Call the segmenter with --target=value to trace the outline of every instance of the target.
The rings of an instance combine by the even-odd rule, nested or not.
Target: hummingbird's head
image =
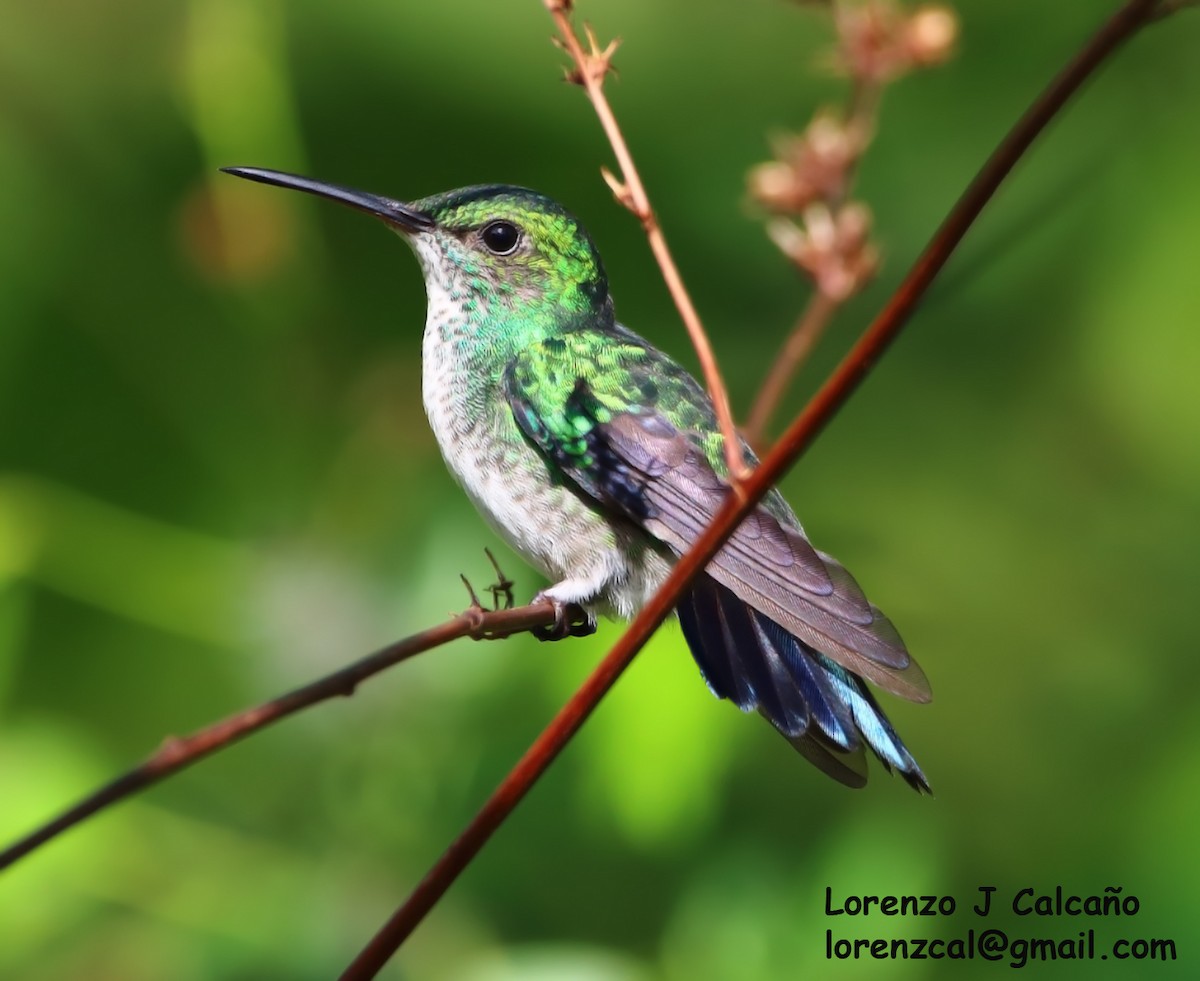
[[[421,263],[431,300],[442,297],[465,307],[469,313],[485,314],[508,310],[551,330],[581,317],[612,317],[607,280],[599,254],[582,224],[555,201],[536,192],[508,185],[483,185],[451,191],[407,203],[290,174],[255,168],[224,168],[236,176],[316,194],[377,216],[410,242]]]
[[[431,218],[434,227],[427,233],[409,236],[430,282],[439,277],[443,286],[465,282],[469,290],[490,301],[521,309],[539,309],[550,315],[557,311],[569,318],[579,315],[593,315],[608,304],[608,283],[599,254],[585,229],[576,218],[550,198],[528,189],[505,185],[484,185],[447,192],[417,201],[412,206]]]

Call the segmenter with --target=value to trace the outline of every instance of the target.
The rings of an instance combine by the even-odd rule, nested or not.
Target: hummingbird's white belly
[[[544,594],[565,603],[577,603],[595,611],[627,617],[636,612],[669,572],[670,561],[653,549],[644,533],[620,517],[608,518],[597,505],[581,496],[564,476],[552,474],[543,456],[523,437],[504,399],[484,399],[485,405],[472,405],[455,368],[427,346],[424,359],[423,396],[428,419],[448,467],[481,514],[513,550],[553,582]]]

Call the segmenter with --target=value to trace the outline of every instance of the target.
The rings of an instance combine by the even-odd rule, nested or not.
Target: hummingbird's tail
[[[677,609],[683,633],[710,690],[719,698],[728,698],[744,711],[756,709],[809,761],[830,776],[851,787],[862,787],[867,778],[864,743],[870,747],[888,770],[895,769],[916,790],[930,792],[927,779],[860,678],[824,656],[751,607],[713,579],[702,574]]]

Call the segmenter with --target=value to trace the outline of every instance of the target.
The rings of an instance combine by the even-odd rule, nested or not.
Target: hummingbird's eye
[[[485,226],[480,233],[484,245],[494,254],[503,256],[508,255],[515,251],[520,241],[520,229],[511,222],[503,220],[496,220]]]

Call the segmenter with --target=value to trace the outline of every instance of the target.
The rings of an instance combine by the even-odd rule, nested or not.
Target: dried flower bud
[[[851,203],[833,212],[822,204],[814,204],[805,210],[803,227],[790,220],[776,219],[767,224],[768,234],[785,255],[812,279],[819,291],[839,303],[862,289],[878,269],[878,252],[870,238],[871,215],[866,206],[859,203]]]
[[[928,4],[907,15],[894,0],[867,0],[863,3],[840,5],[835,9],[835,21],[840,39],[839,62],[842,69],[853,77],[878,84],[889,82],[915,68],[940,63],[949,57],[958,33],[957,18],[949,7]]]
[[[835,175],[838,182],[843,181],[846,171],[859,156],[863,148],[863,142],[859,134],[852,132],[843,120],[828,110],[824,110],[817,113],[805,131],[802,148],[805,160],[811,169],[821,176],[813,182],[828,186],[831,180],[824,175]]]
[[[887,81],[903,71],[907,66],[908,57],[899,41],[903,26],[903,19],[898,7],[890,0],[869,0],[861,4],[843,4],[835,7],[835,21],[840,43],[839,60],[843,69],[853,77],[877,83]]]
[[[930,66],[942,63],[950,57],[958,35],[958,20],[953,10],[945,6],[932,5],[919,8],[910,16],[906,30],[906,46],[915,65]]]
[[[784,212],[796,209],[797,198],[796,176],[791,164],[781,161],[769,161],[757,165],[751,169],[747,177],[748,190],[753,198],[771,211]]]
[[[769,237],[783,253],[787,257],[798,265],[802,265],[808,246],[808,240],[805,234],[792,220],[777,218],[768,222],[766,228]]]
[[[816,200],[835,201],[844,193],[849,172],[864,148],[866,142],[862,135],[854,132],[828,110],[817,114],[802,135],[779,138],[773,142],[777,160],[754,167],[748,176],[749,191],[755,200],[775,213],[799,213]]]
[[[839,210],[836,221],[836,236],[841,251],[862,250],[868,243],[871,230],[872,216],[868,207],[860,202],[850,202]]]

